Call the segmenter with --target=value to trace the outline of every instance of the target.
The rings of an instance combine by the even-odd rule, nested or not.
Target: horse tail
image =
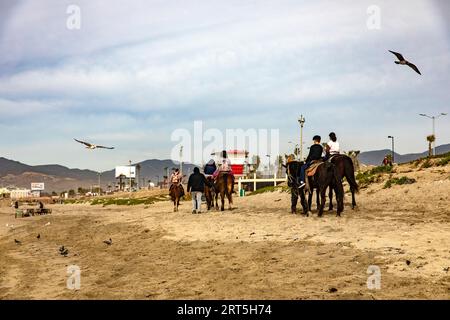
[[[226,196],[229,197],[228,184],[228,173],[224,174],[223,174],[225,193]]]
[[[344,196],[344,191],[342,183],[342,178],[339,173],[339,171],[335,165],[330,166],[333,170],[333,177],[337,195],[339,197]]]
[[[359,187],[356,181],[355,176],[354,167],[352,159],[349,157],[347,157],[348,159],[344,169],[345,176],[350,186],[355,192],[359,192]]]

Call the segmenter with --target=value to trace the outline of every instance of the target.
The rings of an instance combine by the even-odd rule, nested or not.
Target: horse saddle
[[[332,154],[328,159],[327,161],[330,162],[335,158],[342,156],[342,154]]]
[[[311,165],[306,171],[306,175],[309,176],[307,177],[314,176],[319,166],[323,164],[324,162],[321,160],[315,160]]]

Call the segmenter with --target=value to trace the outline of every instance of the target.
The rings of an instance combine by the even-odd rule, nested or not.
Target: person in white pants
[[[202,195],[204,191],[205,185],[210,185],[203,174],[201,174],[199,168],[195,167],[194,169],[194,173],[190,175],[187,188],[187,191],[191,193],[193,206],[192,214],[201,213]]]
[[[202,194],[202,192],[197,191],[193,191],[192,193],[191,191],[193,209],[193,213],[201,213]]]

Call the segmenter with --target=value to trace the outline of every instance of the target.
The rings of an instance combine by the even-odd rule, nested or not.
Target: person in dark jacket
[[[204,169],[204,174],[206,175],[210,175],[212,176],[217,169],[215,162],[212,158],[205,166]]]
[[[204,175],[200,173],[199,167],[194,167],[194,173],[190,175],[188,182],[187,191],[191,193],[193,206],[193,214],[197,213],[201,213],[201,209],[202,195],[204,191],[205,185],[209,185],[209,183]]]
[[[322,159],[323,149],[322,145],[321,144],[321,137],[317,135],[313,137],[313,142],[314,144],[310,147],[310,151],[304,165],[302,165],[300,175],[300,184],[299,188],[303,188],[305,185],[305,175],[306,171],[311,165],[313,161]]]

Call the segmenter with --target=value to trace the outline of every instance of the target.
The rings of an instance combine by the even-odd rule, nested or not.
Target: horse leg
[[[295,191],[295,188],[292,188],[291,191],[291,212],[292,214],[296,214],[296,209],[298,198],[298,190]]]
[[[226,210],[224,209],[225,197],[225,192],[223,191],[220,192],[221,200],[221,211],[222,211]]]
[[[218,202],[219,193],[216,192],[215,195],[215,207],[216,211],[219,211],[219,207]]]
[[[352,198],[352,209],[355,209],[356,205],[357,206],[355,198],[355,192],[354,188],[351,188]]]
[[[333,211],[333,189],[334,188],[330,187],[329,192],[329,211]]]
[[[337,202],[338,209],[337,207],[337,216],[340,217],[342,212],[343,212],[344,208],[344,195],[342,192],[341,194],[337,191],[339,190],[335,190],[336,194]],[[336,188],[338,188],[337,186]]]
[[[303,191],[301,191],[300,196],[301,203],[303,210],[302,215],[309,217],[308,208],[308,203],[307,203],[305,195]]]
[[[316,193],[316,205],[318,209],[320,206],[320,201],[319,192],[317,188]]]
[[[308,195],[308,210],[311,211],[312,211],[312,200],[313,196],[314,188],[312,188]]]
[[[232,206],[233,202],[232,195],[233,187],[232,185],[228,188],[227,186],[227,191],[226,195],[228,199],[228,209],[231,210],[232,210]]]
[[[326,187],[320,190],[321,202],[320,204],[318,216],[321,217],[322,217],[326,200]]]

